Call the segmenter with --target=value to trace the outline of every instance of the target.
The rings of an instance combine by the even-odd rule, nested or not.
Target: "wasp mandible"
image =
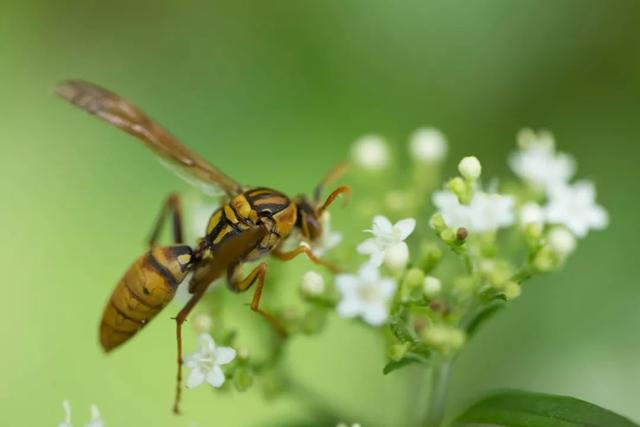
[[[188,287],[191,297],[176,317],[177,361],[178,365],[176,390],[173,411],[179,413],[182,376],[182,347],[181,328],[187,317],[212,282],[226,274],[228,287],[235,292],[245,291],[257,284],[249,307],[269,321],[280,334],[284,334],[283,328],[273,316],[259,307],[268,264],[262,262],[244,277],[241,269],[242,263],[258,260],[270,255],[282,260],[290,260],[303,253],[313,262],[335,270],[334,267],[318,258],[307,245],[302,244],[293,250],[285,251],[281,246],[294,229],[298,230],[303,241],[312,243],[321,237],[323,229],[322,214],[340,194],[350,195],[349,186],[339,186],[322,203],[321,195],[325,187],[344,172],[345,167],[341,165],[330,172],[315,189],[311,198],[301,195],[291,199],[279,191],[267,188],[243,186],[195,154],[137,107],[115,94],[94,84],[78,80],[70,80],[57,85],[55,90],[58,95],[81,109],[138,138],[179,174],[191,182],[209,189],[219,189],[226,193],[226,200],[210,217],[205,236],[197,241],[193,248],[183,242],[180,198],[174,194],[167,198],[149,239],[149,249],[132,264],[114,289],[104,310],[99,332],[101,347],[108,352],[126,342],[158,314],[173,298],[180,283],[191,273]],[[171,217],[174,244],[169,246],[156,245],[163,225]]]

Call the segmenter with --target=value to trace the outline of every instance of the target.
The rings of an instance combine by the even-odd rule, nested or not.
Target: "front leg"
[[[228,286],[235,292],[243,292],[248,290],[253,284],[257,282],[257,286],[252,298],[250,306],[252,310],[258,313],[266,319],[273,327],[278,334],[282,337],[287,335],[286,331],[279,321],[272,315],[261,309],[259,305],[263,290],[265,277],[268,265],[262,262],[249,273],[246,277],[242,278],[241,264],[235,264],[229,267],[227,271]]]
[[[301,242],[297,248],[293,250],[285,252],[282,252],[279,247],[275,248],[271,253],[274,257],[283,261],[288,261],[296,257],[301,254],[305,255],[315,264],[324,266],[334,273],[340,272],[340,269],[334,265],[317,257],[313,252],[310,246],[305,242]]]

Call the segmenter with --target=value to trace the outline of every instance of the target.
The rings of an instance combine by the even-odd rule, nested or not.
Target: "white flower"
[[[604,229],[608,224],[608,215],[605,209],[595,202],[596,193],[593,183],[589,181],[584,180],[576,182],[572,185],[560,185],[553,188],[549,195],[549,201],[546,207],[546,215],[548,223],[557,224],[563,224],[578,237],[585,237],[590,229]]]
[[[441,280],[433,276],[425,276],[423,283],[423,294],[429,298],[432,298],[436,296],[441,292],[442,286]]]
[[[87,427],[105,427],[105,422],[101,419],[100,414],[98,408],[94,403],[92,406],[91,404],[91,420],[84,426]]]
[[[432,128],[420,128],[413,132],[410,137],[409,144],[409,149],[412,156],[415,160],[425,163],[434,163],[442,161],[446,155],[447,151],[447,142],[445,136],[438,129]]]
[[[312,270],[307,272],[303,275],[302,282],[302,290],[305,295],[312,296],[318,296],[324,293],[325,289],[325,282],[323,276]]]
[[[400,242],[391,246],[384,251],[384,256],[383,261],[391,270],[396,271],[400,271],[404,269],[409,260],[409,250],[408,245],[404,242]]]
[[[59,422],[59,427],[73,427],[71,423],[71,409],[70,404],[68,400],[64,400],[62,403],[65,414],[65,419],[60,424]]]
[[[351,152],[353,160],[355,163],[363,168],[373,170],[378,170],[382,169],[387,165],[389,158],[389,154],[387,145],[383,138],[377,135],[366,135],[356,140],[354,144],[353,144]]]
[[[546,237],[546,241],[554,252],[563,258],[571,254],[576,248],[577,244],[575,236],[567,229],[565,227],[559,226],[551,229]]]
[[[379,270],[374,266],[369,263],[362,265],[357,275],[347,274],[340,274],[336,275],[335,281],[337,289],[341,295],[341,299],[337,307],[337,312],[339,316],[349,318],[360,316],[368,323],[375,326],[383,324],[386,320],[388,316],[388,302],[392,297],[396,288],[396,284],[394,280],[390,278],[381,278],[379,274]]]
[[[200,350],[192,354],[185,358],[185,365],[192,370],[187,378],[186,385],[189,388],[194,388],[202,384],[205,380],[212,386],[216,388],[221,387],[225,380],[224,374],[220,366],[231,362],[236,356],[236,352],[233,348],[227,347],[217,347],[213,339],[209,334],[204,333],[199,336]]]
[[[442,215],[448,227],[457,228],[463,227],[472,232],[485,232],[497,230],[496,229],[510,226],[515,222],[514,207],[514,201],[512,197],[495,193],[488,193],[480,191],[475,192],[469,205],[464,205],[460,203],[456,195],[447,190],[435,192],[432,197],[434,204]]]
[[[533,224],[538,224],[542,225],[545,221],[545,211],[541,206],[534,202],[527,202],[520,208],[519,217],[520,222],[522,225]]]
[[[316,241],[312,242],[312,250],[317,257],[322,257],[325,253],[338,245],[342,241],[343,237],[342,233],[332,230],[331,227],[330,215],[328,211],[325,211],[322,216],[322,222],[323,226],[322,231],[322,235]]]
[[[84,427],[105,427],[105,422],[101,419],[99,411],[97,406],[94,403],[91,407],[91,420]],[[71,423],[71,409],[69,401],[65,400],[63,402],[63,407],[65,414],[65,420],[59,423],[59,427],[74,427]]]
[[[461,175],[465,178],[469,180],[475,181],[480,177],[482,168],[480,163],[477,157],[473,156],[467,156],[460,161],[458,165],[458,169]]]
[[[547,191],[557,185],[565,183],[574,175],[576,167],[574,158],[567,154],[555,151],[554,140],[550,133],[535,134],[529,130],[522,130],[518,137],[520,150],[512,154],[508,160],[509,165],[515,174],[532,185]]]
[[[402,219],[394,224],[391,223],[389,219],[381,215],[376,215],[373,220],[372,230],[364,230],[373,234],[373,237],[366,240],[359,245],[357,249],[359,253],[366,255],[370,255],[371,263],[375,266],[381,265],[386,253],[389,249],[402,242],[412,233],[416,225],[415,219],[411,218]]]

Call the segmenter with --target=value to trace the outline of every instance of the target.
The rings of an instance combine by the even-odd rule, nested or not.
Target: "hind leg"
[[[177,193],[173,193],[168,196],[163,205],[161,212],[156,220],[148,241],[149,248],[155,246],[168,216],[172,216],[172,229],[173,239],[176,244],[182,244],[183,242],[182,209],[179,195]]]

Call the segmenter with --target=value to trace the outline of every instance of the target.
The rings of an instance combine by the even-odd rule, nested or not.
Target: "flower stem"
[[[451,365],[451,360],[445,360],[433,368],[431,382],[431,386],[425,422],[423,423],[424,427],[441,427],[444,419],[446,406],[449,377]]]

